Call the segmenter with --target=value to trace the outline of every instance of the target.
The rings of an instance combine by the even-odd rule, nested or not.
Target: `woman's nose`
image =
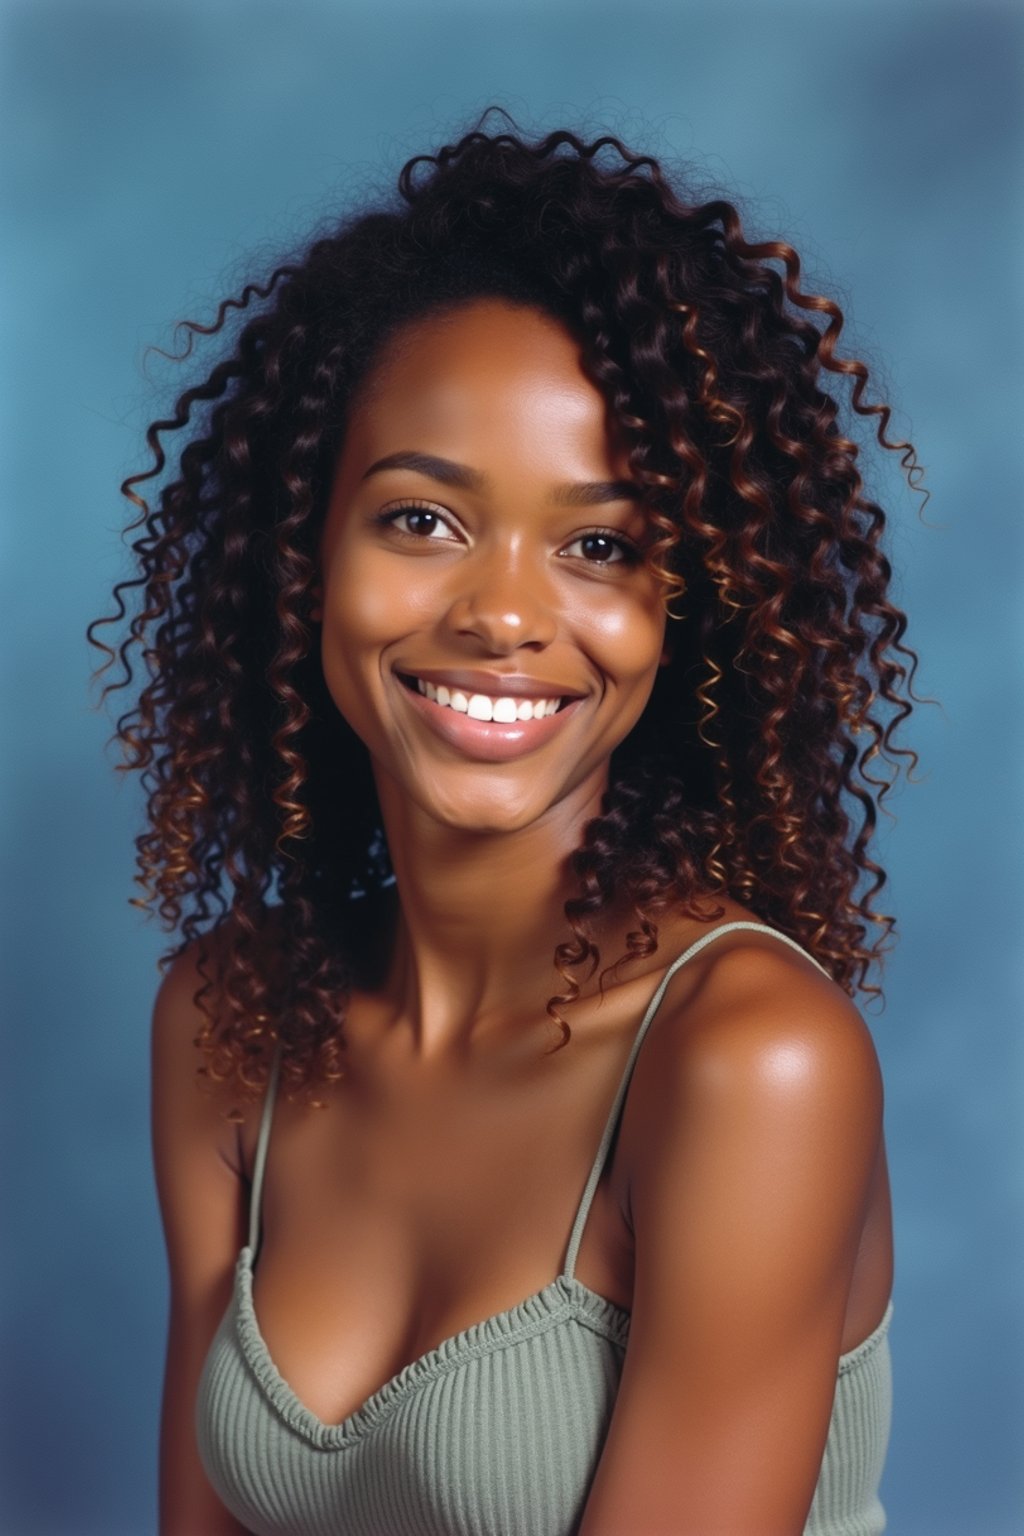
[[[540,571],[505,552],[496,552],[489,558],[470,559],[464,562],[460,571],[458,585],[447,614],[447,622],[458,635],[475,637],[494,654],[505,653],[527,646],[541,648],[551,643],[557,632],[555,597],[550,580]]]

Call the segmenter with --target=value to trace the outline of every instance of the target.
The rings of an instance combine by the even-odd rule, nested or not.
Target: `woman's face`
[[[611,438],[604,398],[582,371],[577,343],[559,321],[532,309],[489,298],[407,325],[390,343],[359,395],[349,420],[320,544],[316,617],[322,621],[322,664],[330,695],[371,754],[384,805],[393,789],[443,825],[478,831],[517,830],[554,811],[588,807],[607,785],[609,755],[640,718],[664,651],[665,621],[660,585],[638,557],[647,529],[622,447]]]

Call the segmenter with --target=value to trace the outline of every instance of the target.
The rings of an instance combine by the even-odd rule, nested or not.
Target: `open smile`
[[[472,758],[482,761],[504,761],[534,750],[552,738],[578,709],[584,698],[578,695],[539,697],[524,697],[517,694],[482,693],[431,682],[423,678],[398,672],[397,676],[405,696],[416,713],[440,738]]]

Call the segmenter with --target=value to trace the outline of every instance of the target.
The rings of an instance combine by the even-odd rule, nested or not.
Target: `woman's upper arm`
[[[160,1433],[160,1536],[239,1536],[245,1529],[228,1513],[208,1481],[199,1458],[194,1428],[196,1392],[207,1349],[230,1300],[234,1263],[244,1239],[246,1185],[231,1156],[234,1128],[225,1121],[223,1097],[199,1090],[196,1071],[200,1058],[193,1041],[204,1017],[192,1000],[200,982],[192,945],[173,961],[157,990],[152,1020],[152,1138],[155,1173],[169,1265],[170,1307]]]
[[[630,1335],[616,1405],[579,1532],[584,1536],[802,1536],[828,1437],[847,1300],[882,1129],[883,1085],[873,1041],[860,1013],[838,987],[785,956],[748,958],[735,954],[730,1007],[704,1016],[698,1029],[671,1014],[652,1038],[643,1078],[643,1144],[632,1163],[631,1204],[635,1238],[635,1283]]]

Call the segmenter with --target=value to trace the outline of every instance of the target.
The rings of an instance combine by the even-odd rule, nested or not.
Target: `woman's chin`
[[[454,832],[482,835],[499,835],[519,832],[546,819],[566,797],[565,793],[554,790],[548,795],[538,793],[537,782],[522,784],[485,784],[467,782],[467,775],[460,784],[433,785],[421,782],[415,787],[409,786],[402,798],[406,805],[414,804],[420,813],[439,826]]]
[[[497,835],[514,833],[538,822],[551,807],[534,803],[479,802],[464,800],[457,803],[443,803],[423,808],[440,824],[453,831],[482,835]]]
[[[592,764],[579,761],[569,773],[546,774],[539,764],[526,773],[523,761],[515,765],[466,764],[438,769],[419,755],[414,761],[406,760],[384,772],[379,764],[376,775],[381,809],[390,828],[389,837],[406,837],[425,822],[450,832],[484,836],[507,835],[542,826],[551,828],[572,823],[572,841],[577,842],[581,823],[599,813],[601,796],[607,784],[607,765],[595,772]]]

